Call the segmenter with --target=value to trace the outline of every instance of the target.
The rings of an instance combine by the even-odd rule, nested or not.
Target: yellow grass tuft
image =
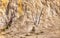
[[[2,2],[2,7],[5,9],[8,3],[8,0],[1,0]]]
[[[17,7],[19,15],[22,15],[23,13],[22,4],[22,0],[18,0],[18,9]]]

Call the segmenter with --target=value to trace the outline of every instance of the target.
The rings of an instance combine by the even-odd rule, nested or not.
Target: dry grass
[[[5,30],[4,32],[6,32],[4,33],[4,36],[6,36],[6,38],[21,38],[21,37],[24,38],[25,37],[25,38],[60,38],[60,23],[59,22],[60,22],[60,17],[59,16],[60,16],[60,0],[23,0],[23,1],[21,1],[19,0],[19,2],[21,2],[20,4],[18,4],[18,12],[14,11],[15,9],[13,10],[14,11],[14,13],[12,12],[14,14],[17,16],[13,18],[12,22],[8,28],[8,29]],[[9,21],[12,16],[11,16],[11,12],[9,12],[8,16],[9,16]],[[14,6],[14,8],[16,8],[16,6],[14,6],[13,4],[15,4],[15,2],[13,3],[13,1],[11,3],[13,3],[13,4],[11,4],[12,5],[12,8]],[[21,6],[21,5],[23,5]],[[19,14],[19,13],[21,13]],[[18,16],[20,16],[18,17]],[[5,33],[7,33],[5,34]],[[16,1],[16,0],[15,0]],[[11,11],[11,10],[10,11]],[[17,13],[18,13],[18,14]],[[9,16],[10,15],[10,16]]]

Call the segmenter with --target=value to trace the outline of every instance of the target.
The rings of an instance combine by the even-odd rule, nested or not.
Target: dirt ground
[[[2,3],[0,0],[1,3],[0,4],[3,3],[1,4],[5,4],[5,6],[0,6],[0,14],[1,12],[0,17],[0,38],[60,38],[60,0],[5,0],[7,1],[3,0]]]

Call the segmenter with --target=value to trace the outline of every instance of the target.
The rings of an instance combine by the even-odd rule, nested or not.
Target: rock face
[[[60,38],[60,0],[5,0],[7,1],[1,0],[0,3],[0,34],[1,36],[0,37],[3,38]]]

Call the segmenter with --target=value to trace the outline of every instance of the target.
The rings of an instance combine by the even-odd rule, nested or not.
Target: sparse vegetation
[[[60,16],[59,18],[60,14],[60,0],[5,0],[7,1],[3,0],[0,0],[0,5],[1,3],[0,10],[0,35],[1,37],[0,38],[60,38]]]

